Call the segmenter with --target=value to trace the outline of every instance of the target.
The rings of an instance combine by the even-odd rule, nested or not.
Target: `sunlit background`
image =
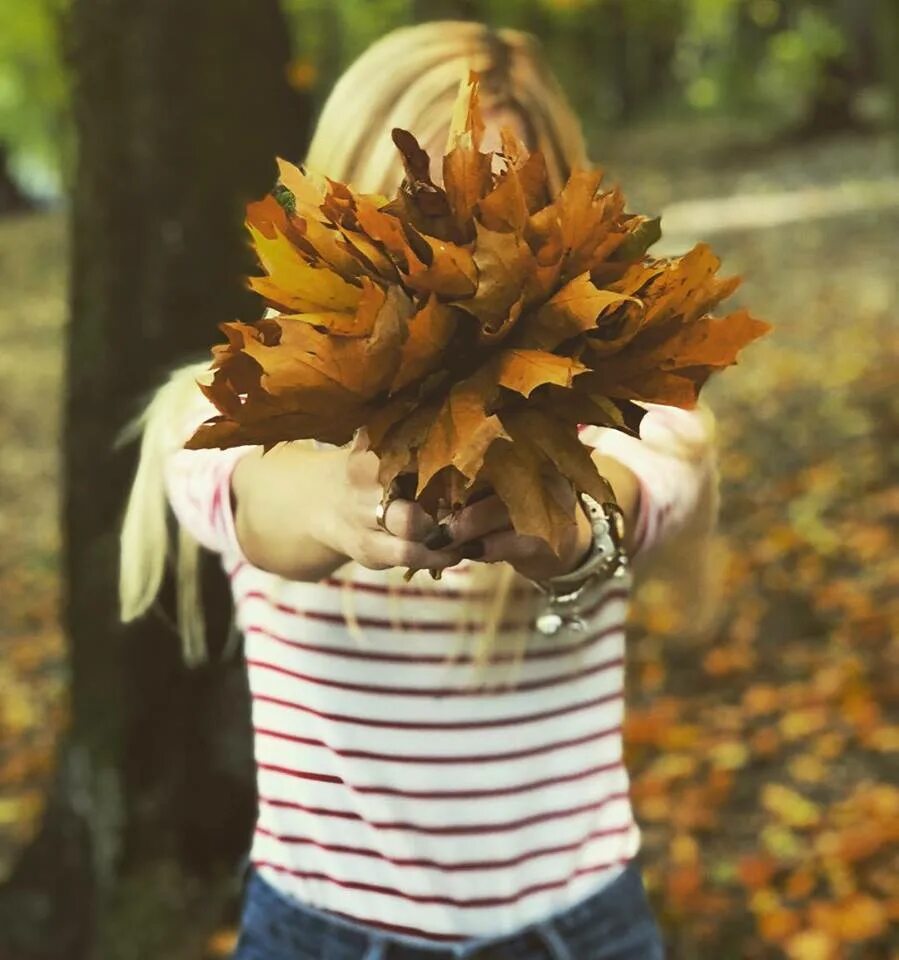
[[[899,321],[899,140],[899,5],[893,0],[465,0],[3,0],[0,4],[0,881],[0,960],[194,960],[226,956],[232,944],[240,862],[252,821],[252,786],[240,665],[232,658],[186,675],[165,609],[134,633],[116,629],[113,610],[115,529],[133,459],[103,452],[163,371],[213,340],[215,322],[252,309],[238,284],[246,260],[239,233],[240,203],[268,188],[275,151],[299,159],[318,106],[345,65],[378,36],[401,24],[440,17],[475,18],[539,35],[587,129],[593,159],[625,188],[632,211],[663,214],[663,249],[675,253],[706,239],[746,281],[737,297],[777,329],[707,390],[718,420],[722,488],[721,611],[712,629],[697,640],[673,588],[651,583],[633,620],[629,737],[636,810],[644,829],[643,869],[674,958],[888,959],[899,955],[899,543]],[[209,596],[222,595],[211,571]]]

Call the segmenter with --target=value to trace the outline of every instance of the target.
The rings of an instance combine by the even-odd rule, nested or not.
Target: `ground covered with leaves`
[[[653,130],[611,153],[596,148],[639,211],[656,211],[675,201],[723,200],[732,214],[735,194],[745,196],[746,221],[708,238],[723,256],[726,271],[748,277],[738,298],[777,328],[708,390],[720,435],[723,508],[717,568],[722,578],[718,621],[701,641],[685,637],[687,625],[661,587],[651,585],[636,619],[632,646],[629,744],[647,880],[667,930],[673,960],[771,958],[872,960],[894,956],[899,944],[889,928],[899,923],[899,790],[897,786],[899,626],[899,463],[897,279],[893,260],[899,229],[895,149],[885,140],[858,139],[779,149],[706,147],[686,157],[684,134]],[[7,388],[0,412],[0,690],[0,872],[7,872],[38,821],[54,743],[65,714],[63,648],[57,627],[57,442],[64,307],[64,224],[53,215],[0,223],[0,326],[6,334],[0,366]],[[159,914],[176,912],[178,873],[168,866],[128,893],[145,907],[129,913],[129,944],[109,960],[154,956],[197,958],[196,924],[191,947],[178,942],[178,925],[159,925]],[[772,192],[805,193],[816,190],[798,210],[778,209],[767,227],[751,216]],[[866,181],[865,202],[838,209],[848,181]],[[674,250],[691,245],[689,209],[668,241]],[[226,953],[227,931],[210,940],[210,956]],[[184,885],[185,903],[207,900],[195,883]]]

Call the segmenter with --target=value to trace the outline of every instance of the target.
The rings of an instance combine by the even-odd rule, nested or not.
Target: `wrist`
[[[624,547],[624,515],[616,502],[600,503],[588,495],[581,493],[579,500],[590,519],[592,534],[591,548],[586,558],[570,572],[537,582],[538,587],[547,595],[547,608],[537,621],[537,627],[543,634],[554,634],[565,625],[579,629],[584,627],[581,615],[585,607],[610,578],[626,576],[628,571],[628,557]]]

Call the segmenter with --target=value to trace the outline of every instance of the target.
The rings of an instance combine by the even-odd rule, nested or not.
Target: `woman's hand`
[[[452,537],[452,546],[460,546],[462,557],[489,563],[505,561],[530,580],[546,580],[569,573],[581,564],[591,548],[593,535],[591,522],[578,502],[576,521],[563,539],[559,555],[555,554],[544,540],[518,534],[512,528],[507,509],[496,495],[491,495],[466,507],[444,525]],[[624,515],[626,528],[625,547],[629,548],[638,499],[639,485],[633,473],[618,461],[596,454],[593,458],[600,472],[609,482]],[[576,498],[567,483],[558,477],[553,481],[559,486],[553,492],[561,504],[570,503]]]
[[[544,580],[567,573],[577,567],[589,551],[592,541],[592,525],[578,503],[576,510],[576,521],[570,525],[563,538],[560,552],[557,556],[545,541],[539,538],[519,534],[514,531],[506,507],[494,493],[466,507],[444,524],[455,546],[459,545],[461,557],[488,563],[506,561],[521,574],[532,580]],[[557,491],[561,502],[576,500],[573,492],[566,484]]]
[[[323,537],[338,550],[367,568],[378,570],[399,567],[415,570],[441,570],[461,561],[460,549],[451,550],[439,533],[438,525],[418,504],[408,500],[392,497],[388,498],[380,524],[377,519],[379,505],[383,499],[383,489],[378,479],[379,459],[368,449],[364,432],[360,432],[342,462],[338,461],[333,475],[331,509],[321,517]],[[424,542],[444,541],[439,549],[430,549]]]
[[[379,463],[361,435],[350,447],[325,451],[315,450],[304,444],[286,444],[264,455],[255,452],[239,460],[232,479],[237,537],[247,559],[255,566],[289,579],[311,582],[324,578],[351,559],[370,569],[404,568],[441,570],[461,561],[459,549],[429,549],[423,542],[438,529],[419,505],[405,500],[391,500],[383,516],[383,528],[377,523],[377,509],[383,494],[378,478]]]

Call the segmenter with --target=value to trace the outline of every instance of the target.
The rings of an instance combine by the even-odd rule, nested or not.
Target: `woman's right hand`
[[[460,562],[460,549],[428,548],[423,541],[434,542],[437,526],[418,504],[398,498],[388,502],[381,527],[377,521],[377,509],[384,493],[378,479],[379,460],[368,448],[363,433],[351,446],[332,450],[316,450],[305,444],[284,444],[264,455],[256,451],[239,460],[232,477],[237,537],[246,558],[255,566],[289,579],[313,582],[328,576],[350,559],[374,571],[394,567],[441,570]]]

